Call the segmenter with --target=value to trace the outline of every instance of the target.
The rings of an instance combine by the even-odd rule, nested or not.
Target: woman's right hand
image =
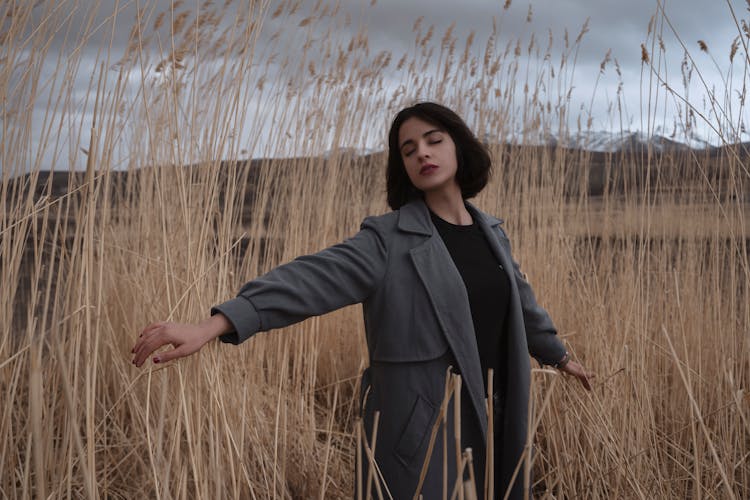
[[[132,351],[134,355],[133,363],[139,368],[152,353],[163,346],[170,344],[175,348],[160,353],[153,358],[153,363],[161,363],[193,354],[199,350],[209,341],[232,330],[232,326],[223,314],[217,314],[197,325],[166,322],[156,322],[149,325],[142,331]]]

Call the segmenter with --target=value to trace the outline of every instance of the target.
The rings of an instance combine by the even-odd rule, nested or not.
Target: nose
[[[421,141],[417,146],[417,157],[420,161],[422,160],[430,157],[429,147]]]

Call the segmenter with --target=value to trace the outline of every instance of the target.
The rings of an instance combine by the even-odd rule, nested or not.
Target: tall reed
[[[524,39],[500,45],[502,16],[489,40],[461,39],[415,22],[415,46],[405,54],[372,53],[365,29],[344,40],[348,21],[337,5],[320,2],[311,10],[301,2],[174,3],[163,13],[141,4],[123,54],[113,52],[112,30],[133,19],[72,0],[29,3],[7,2],[1,7],[2,179],[0,194],[0,389],[0,493],[5,497],[339,498],[354,494],[359,372],[367,363],[358,305],[260,336],[238,348],[214,344],[190,359],[137,371],[128,353],[139,330],[154,319],[197,321],[249,279],[300,254],[318,250],[355,232],[363,216],[386,212],[382,153],[360,156],[348,148],[382,145],[390,115],[413,98],[437,99],[458,110],[490,145],[497,165],[492,182],[476,203],[504,219],[518,258],[574,355],[598,374],[595,390],[588,394],[546,369],[533,371],[532,461],[516,477],[539,495],[590,498],[747,497],[750,492],[750,272],[747,225],[749,185],[746,150],[732,143],[745,108],[733,108],[731,98],[711,101],[725,147],[714,151],[677,150],[662,154],[650,147],[627,152],[599,154],[564,148],[502,144],[512,132],[563,131],[575,120],[566,104],[583,35],[559,45]],[[646,116],[649,124],[668,98],[684,96],[679,89],[661,87],[657,37],[671,25],[661,10],[644,49],[644,85],[655,92]],[[699,107],[684,99],[683,115],[698,116]],[[93,64],[84,49],[101,37]],[[90,71],[88,89],[79,92],[84,71]],[[738,20],[738,45],[747,43]]]

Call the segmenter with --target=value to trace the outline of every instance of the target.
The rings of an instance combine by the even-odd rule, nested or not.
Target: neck
[[[431,211],[444,220],[455,225],[469,225],[473,222],[470,214],[466,208],[459,188],[455,185],[455,189],[446,190],[442,190],[438,192],[425,192],[424,199],[426,204]]]

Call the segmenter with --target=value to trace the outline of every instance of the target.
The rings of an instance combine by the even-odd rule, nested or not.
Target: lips
[[[438,167],[437,165],[431,164],[426,164],[421,167],[419,174],[426,174],[431,172],[437,169]]]

